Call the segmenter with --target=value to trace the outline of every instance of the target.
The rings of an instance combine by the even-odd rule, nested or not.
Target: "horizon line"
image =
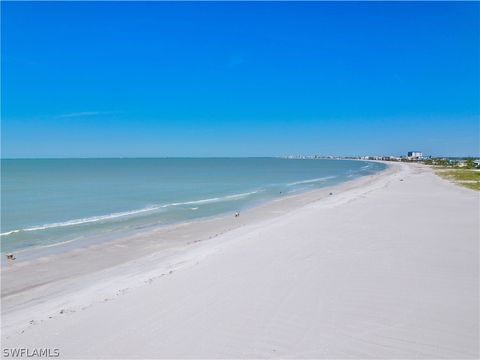
[[[307,154],[290,154],[288,155],[240,156],[122,156],[110,157],[106,156],[70,157],[0,157],[0,160],[63,160],[110,159],[223,159],[268,158],[283,158],[293,156],[316,156],[322,158],[328,158],[332,157],[337,158],[348,158],[368,156],[396,156],[401,157],[406,155],[374,155],[370,154],[360,155],[329,155]],[[439,155],[425,155],[434,158],[440,157],[449,158],[479,158],[480,155],[467,155],[461,156]]]

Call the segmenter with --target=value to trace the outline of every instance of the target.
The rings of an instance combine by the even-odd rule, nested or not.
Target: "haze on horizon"
[[[2,158],[82,157],[271,156],[294,154],[354,155],[375,154],[401,154],[417,149],[434,156],[480,156],[480,130],[480,6],[479,2],[443,3],[414,3],[230,2],[196,3],[66,2],[60,3],[3,1],[1,5],[2,29]]]

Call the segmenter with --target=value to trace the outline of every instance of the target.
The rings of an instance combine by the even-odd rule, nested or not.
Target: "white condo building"
[[[418,158],[423,156],[423,153],[419,151],[410,151],[407,153],[407,157],[412,158]]]

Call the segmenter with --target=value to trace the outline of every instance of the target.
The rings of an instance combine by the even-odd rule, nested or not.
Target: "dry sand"
[[[197,222],[130,236],[111,243],[15,263],[2,270],[2,347],[58,348],[62,358],[255,358],[278,357],[301,358],[479,358],[479,194],[452,184],[434,175],[429,168],[410,164],[392,164],[390,169],[382,174],[340,186],[283,199],[251,210],[236,219],[230,217]]]

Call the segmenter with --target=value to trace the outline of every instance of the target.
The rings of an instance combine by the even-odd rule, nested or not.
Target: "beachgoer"
[[[11,253],[7,254],[6,255],[7,260],[14,260],[16,259],[14,255]]]

